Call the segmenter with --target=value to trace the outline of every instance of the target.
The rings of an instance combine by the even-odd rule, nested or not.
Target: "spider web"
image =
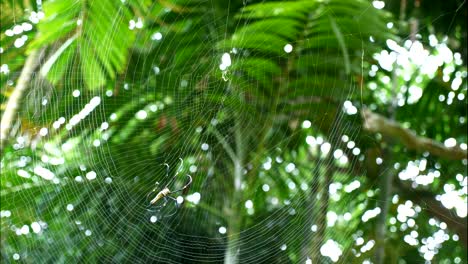
[[[366,182],[363,178],[351,179],[339,170],[353,170],[363,155],[358,145],[361,132],[355,125],[358,119],[356,107],[363,103],[364,86],[359,86],[350,75],[340,76],[343,67],[351,64],[345,60],[357,61],[363,77],[368,70],[364,55],[374,52],[366,46],[371,42],[364,31],[340,32],[337,15],[327,10],[315,12],[318,17],[329,16],[333,26],[328,35],[345,43],[348,39],[359,39],[361,52],[343,55],[344,65],[335,64],[330,70],[343,80],[347,89],[338,89],[341,83],[331,83],[319,72],[309,71],[304,80],[317,84],[316,97],[338,98],[338,106],[330,102],[318,104],[312,100],[303,104],[306,112],[298,117],[285,111],[286,106],[277,103],[284,94],[276,93],[257,100],[264,88],[261,79],[280,85],[277,89],[286,89],[289,80],[273,80],[273,75],[239,78],[240,69],[249,66],[247,50],[232,48],[212,48],[230,39],[232,34],[258,20],[244,15],[242,9],[249,2],[229,3],[225,18],[217,16],[216,1],[191,5],[195,9],[212,5],[206,14],[196,17],[204,21],[186,34],[207,35],[200,46],[191,46],[191,41],[181,42],[180,34],[165,31],[148,22],[149,14],[137,14],[129,21],[119,12],[114,15],[116,24],[123,21],[133,31],[147,31],[151,34],[136,34],[137,48],[131,50],[126,70],[113,81],[92,90],[85,89],[87,83],[99,82],[99,76],[91,74],[84,82],[81,77],[80,53],[70,53],[68,59],[74,66],[67,68],[63,82],[55,86],[37,73],[31,84],[26,103],[18,115],[28,117],[35,126],[24,133],[15,144],[32,146],[23,159],[24,166],[9,164],[3,166],[20,167],[23,187],[28,191],[9,196],[21,205],[17,208],[2,208],[2,212],[21,215],[22,206],[26,209],[24,223],[2,221],[2,235],[15,236],[15,244],[8,244],[2,253],[8,261],[20,259],[26,262],[67,262],[74,259],[96,262],[219,263],[230,257],[242,263],[264,262],[269,263],[309,263],[318,256],[323,256],[322,261],[346,261],[371,250],[376,241],[370,239],[353,248],[353,243],[363,237],[362,225],[353,220],[367,213],[368,218],[375,218],[380,212],[375,193],[378,182]],[[188,174],[194,181],[160,210],[149,210],[147,196],[156,195],[166,185],[171,190],[180,189],[186,182]],[[302,43],[287,40],[278,52],[262,56],[286,69]],[[162,11],[175,14],[160,24],[179,22],[184,26],[196,20],[188,14],[165,6]],[[168,47],[185,52],[181,64],[166,67]],[[308,246],[313,255],[301,254],[304,242],[319,236],[323,241]],[[270,142],[261,148],[256,140],[262,136],[270,138]],[[259,64],[258,73],[268,72],[271,66]],[[301,98],[301,91],[293,88],[290,98]],[[111,46],[101,42],[101,48],[111,56]],[[316,56],[313,64],[319,67],[327,64]],[[420,211],[424,208],[402,203],[411,210]],[[179,159],[183,160],[178,176],[171,182],[179,167]],[[294,151],[282,152],[285,148],[295,144]],[[253,37],[245,33],[237,33],[240,38]],[[360,14],[374,11],[371,5]],[[353,211],[361,202],[368,205]],[[253,49],[271,44],[263,42]],[[164,163],[169,164],[169,174],[165,169]],[[97,29],[89,35],[102,33]],[[265,32],[277,29],[265,27]],[[328,227],[320,227],[323,220]]]

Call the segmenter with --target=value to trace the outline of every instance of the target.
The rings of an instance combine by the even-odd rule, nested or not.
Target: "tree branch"
[[[44,48],[40,49],[37,49],[31,52],[27,58],[25,64],[19,77],[17,81],[17,84],[12,93],[9,97],[5,110],[1,119],[0,128],[0,153],[3,153],[4,148],[9,136],[13,123],[15,122],[18,110],[22,102],[23,96],[25,92],[28,88],[35,69],[39,64]]]
[[[424,208],[429,214],[446,223],[448,228],[454,233],[456,233],[460,238],[465,247],[468,247],[467,227],[467,223],[466,218],[461,218],[455,215],[452,210],[446,208],[440,202],[435,199],[435,195],[431,192],[427,191],[411,189],[403,187],[400,183],[398,187],[400,189],[398,193],[403,199],[407,199],[424,206]]]
[[[426,151],[435,156],[439,156],[448,159],[456,160],[467,159],[467,151],[462,149],[458,146],[454,147],[446,147],[441,143],[426,137],[419,136],[413,131],[403,127],[399,124],[380,115],[372,112],[367,109],[365,109],[361,112],[364,122],[363,128],[369,132],[380,133],[386,137],[398,139],[409,149],[420,151]]]
[[[223,135],[220,134],[218,130],[214,126],[210,126],[208,129],[217,139],[233,162],[234,164],[238,159],[236,155],[225,139]]]

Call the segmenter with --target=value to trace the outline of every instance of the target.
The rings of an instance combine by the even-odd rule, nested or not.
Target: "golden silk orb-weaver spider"
[[[167,205],[169,199],[173,200],[177,208],[179,203],[178,203],[176,198],[172,197],[171,195],[181,192],[188,188],[192,182],[192,177],[187,173],[188,181],[182,188],[177,190],[171,191],[169,187],[174,182],[178,175],[181,169],[183,164],[183,160],[181,159],[181,164],[173,178],[158,192],[158,187],[154,188],[147,196],[147,200],[149,201],[148,207],[148,211],[159,211]],[[169,176],[169,172],[170,166],[166,163],[162,164],[166,167],[166,177]],[[160,206],[156,205],[162,200],[164,201]],[[156,182],[156,187],[160,183]],[[166,216],[171,216],[175,213]],[[153,198],[150,200],[151,196]]]

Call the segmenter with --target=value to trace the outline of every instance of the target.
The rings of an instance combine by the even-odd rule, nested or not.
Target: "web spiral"
[[[310,263],[319,256],[328,262],[350,259],[353,251],[341,251],[355,243],[348,238],[362,236],[361,223],[348,221],[353,217],[362,217],[352,209],[365,200],[376,208],[379,201],[373,194],[361,195],[359,178],[350,179],[346,171],[357,169],[356,163],[363,159],[360,147],[363,133],[359,125],[362,121],[356,107],[364,107],[363,82],[376,49],[372,44],[384,40],[388,36],[352,17],[346,17],[346,8],[360,8],[360,17],[367,18],[379,11],[367,2],[358,1],[342,9],[332,1],[327,5],[314,1],[297,1],[286,8],[277,3],[255,3],[232,1],[222,7],[218,0],[202,1],[117,1],[75,1],[66,9],[72,26],[65,23],[52,34],[62,34],[65,41],[51,46],[44,54],[18,115],[28,117],[32,127],[19,126],[23,133],[15,148],[25,153],[21,164],[11,163],[2,166],[14,168],[21,177],[11,185],[27,190],[15,192],[7,188],[9,202],[18,204],[18,210],[9,208],[7,236],[16,236],[16,244],[8,244],[2,252],[9,261],[17,258],[27,262],[67,262],[71,260],[90,262],[221,263]],[[46,2],[38,8],[46,27],[61,4]],[[154,205],[148,203],[166,187],[170,191]],[[361,189],[374,189],[379,184],[376,180]],[[381,211],[372,211],[373,218]]]

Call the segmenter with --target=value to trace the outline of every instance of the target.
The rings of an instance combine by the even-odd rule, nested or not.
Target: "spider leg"
[[[167,198],[172,199],[174,202],[175,206],[173,212],[165,215],[164,217],[170,217],[176,214],[179,207],[179,204],[177,203],[177,199],[171,196],[167,196]]]
[[[161,164],[164,166],[166,166],[166,178],[169,177],[170,168],[169,164],[165,163]],[[166,186],[167,187],[169,184],[166,185]]]
[[[183,166],[183,160],[184,159],[180,158],[179,159],[181,162],[178,169],[177,170],[175,175],[174,178],[178,175],[181,170]]]
[[[173,201],[177,202],[177,199],[171,196],[167,196],[165,197],[173,200]]]
[[[161,210],[165,205],[166,203],[163,204],[158,206],[152,205],[148,203],[149,204],[146,209],[147,211],[152,212],[157,212]]]
[[[146,204],[150,204],[151,199],[152,200],[151,196],[152,196],[156,193],[154,188],[153,190],[148,193],[146,197]]]
[[[187,176],[189,179],[189,180],[186,185],[181,188],[181,189],[173,191],[170,193],[175,193],[180,192],[184,190],[189,186],[190,186],[192,182],[192,178],[191,176],[187,174]]]
[[[160,207],[165,207],[167,205],[168,201],[167,196],[166,196],[162,198],[164,199],[164,201],[163,205]]]
[[[173,184],[178,175],[182,168],[183,164],[183,160],[180,158],[179,158],[181,162],[181,163],[175,174],[172,178],[167,184],[165,187],[167,187]],[[169,169],[169,166],[166,162],[165,164]],[[166,176],[170,175],[169,174],[169,171],[168,170]]]

